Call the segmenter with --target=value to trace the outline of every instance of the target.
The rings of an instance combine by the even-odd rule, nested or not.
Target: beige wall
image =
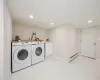
[[[100,59],[100,27],[96,27],[96,58],[99,59]]]
[[[11,47],[12,33],[12,19],[8,8],[6,4],[4,7],[4,38],[3,36],[4,40],[4,45],[3,49],[4,47],[3,61],[3,73],[4,71],[3,76],[3,80],[11,80]]]
[[[12,22],[10,14],[7,6],[5,2],[3,1],[5,0],[0,0],[0,80],[11,80],[11,46],[12,32]]]
[[[37,33],[37,37],[43,40],[46,40],[48,38],[47,31],[46,29],[41,28],[33,26],[26,25],[18,23],[14,23],[13,26],[13,40],[16,38],[14,37],[18,35],[18,37],[19,35],[22,40],[28,40],[31,36],[33,32],[36,32]]]
[[[79,36],[78,29],[77,29],[70,27],[64,26],[60,26],[62,27],[55,28],[49,31],[49,38],[50,40],[53,44],[53,54],[54,56],[65,60],[69,60],[69,56],[70,57],[74,54],[80,51],[78,50],[79,44],[77,39],[80,39],[78,38]]]
[[[3,45],[4,38],[3,40],[4,35],[4,31],[3,18],[3,0],[0,0],[0,80],[4,80],[2,79],[3,77],[2,72],[3,74],[3,68],[2,70],[3,66],[3,47],[4,43]]]
[[[100,27],[94,27],[95,31],[96,30],[95,36],[96,44],[96,48],[95,46],[96,50],[95,53],[96,51],[96,59],[100,59]]]

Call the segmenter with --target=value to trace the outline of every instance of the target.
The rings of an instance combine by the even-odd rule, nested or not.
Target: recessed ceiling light
[[[32,19],[35,17],[33,15],[29,15],[29,18]]]
[[[54,25],[54,23],[52,22],[49,24]]]
[[[89,20],[88,23],[92,23],[92,20]]]

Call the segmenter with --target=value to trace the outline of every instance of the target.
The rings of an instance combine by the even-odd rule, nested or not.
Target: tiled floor
[[[52,58],[48,59],[43,62],[28,68],[21,71],[17,72],[13,74],[12,75],[12,80],[100,80],[100,60],[95,60],[89,59],[81,56],[77,58],[71,63],[67,63],[67,61],[63,61],[57,58],[58,59]]]

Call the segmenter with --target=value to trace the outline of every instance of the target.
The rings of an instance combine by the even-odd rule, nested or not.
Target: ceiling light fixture
[[[88,23],[92,23],[92,20],[89,20]]]
[[[49,24],[54,25],[54,23],[52,22]]]
[[[29,15],[29,18],[32,19],[35,17],[33,15]]]

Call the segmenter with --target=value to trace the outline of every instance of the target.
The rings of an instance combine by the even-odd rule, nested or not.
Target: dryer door
[[[42,48],[41,47],[37,47],[35,51],[35,55],[38,56],[40,56],[42,53]]]
[[[15,61],[15,62],[19,63],[23,63],[27,62],[30,55],[30,47],[28,46],[22,46],[18,48],[14,53],[13,57]]]
[[[34,49],[35,53],[35,57],[36,55],[37,57],[42,55],[43,53],[44,55],[44,51],[43,46],[39,45],[37,45]]]
[[[33,51],[32,54],[33,52],[32,57],[32,64],[38,63],[44,60],[44,44],[39,44],[37,45],[36,45],[32,47]]]

